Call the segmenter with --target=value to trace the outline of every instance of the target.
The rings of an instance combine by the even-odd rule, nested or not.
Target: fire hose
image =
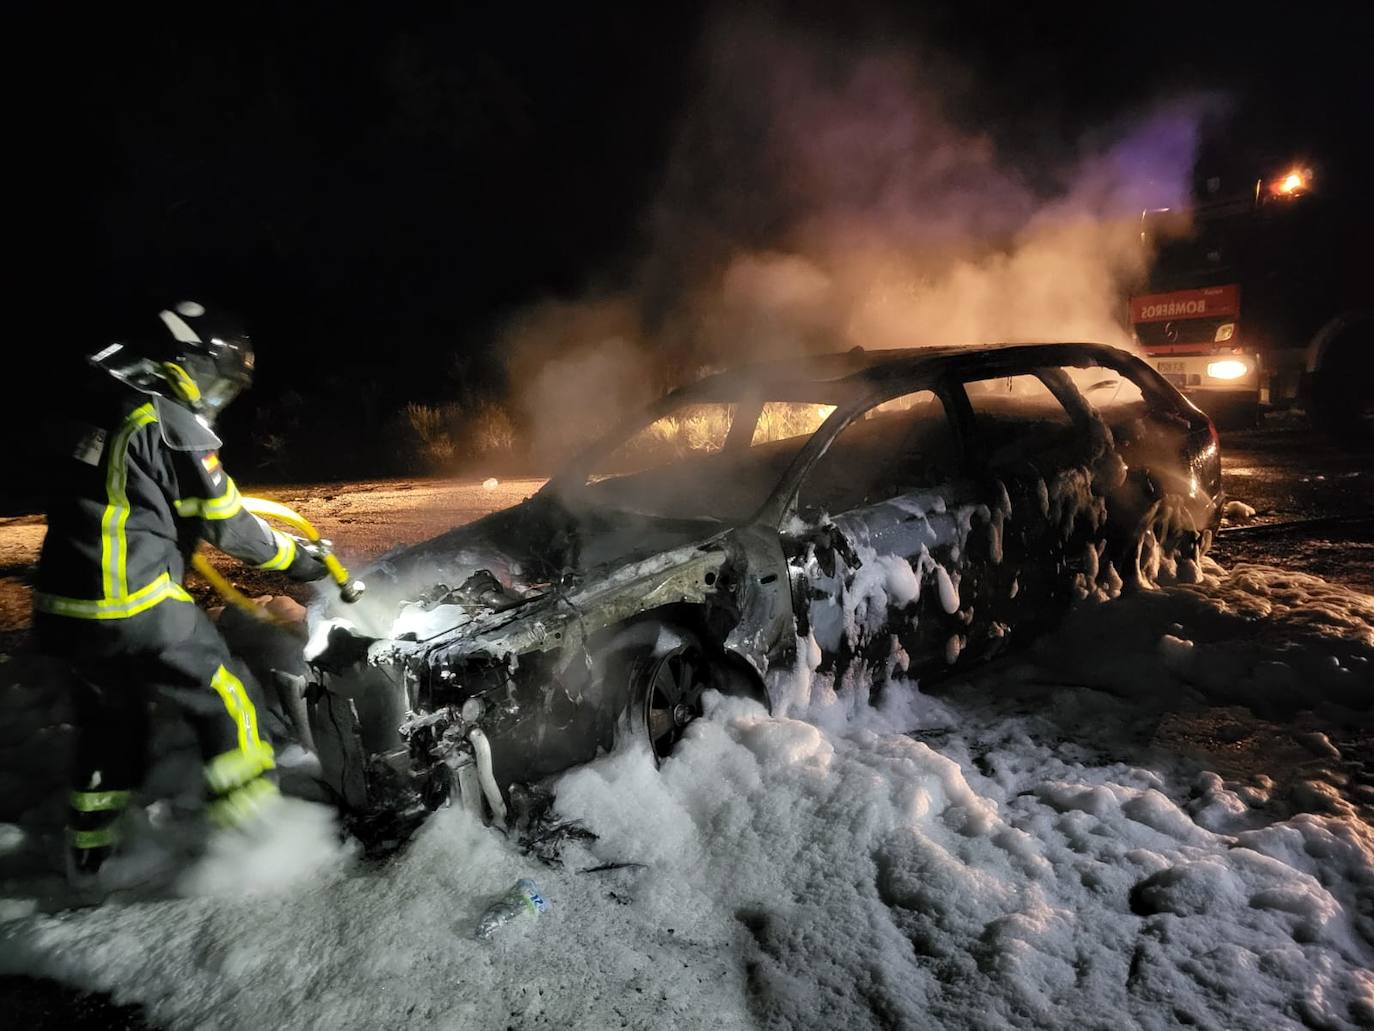
[[[306,518],[287,506],[267,499],[244,497],[242,501],[244,509],[261,518],[274,519],[298,531],[303,541],[321,561],[338,588],[341,600],[350,604],[357,601],[366,589],[362,580],[353,580],[348,571],[333,552],[331,542],[322,538],[318,531]],[[256,604],[231,584],[209,561],[201,551],[192,556],[191,565],[228,603],[254,618],[300,633],[304,630],[299,624],[283,620]]]

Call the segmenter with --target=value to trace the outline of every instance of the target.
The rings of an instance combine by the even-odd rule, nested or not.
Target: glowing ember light
[[[1272,181],[1269,186],[1269,192],[1275,196],[1292,197],[1304,193],[1310,188],[1310,169],[1291,169],[1286,175]]]

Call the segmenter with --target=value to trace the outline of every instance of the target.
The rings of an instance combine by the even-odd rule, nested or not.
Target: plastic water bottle
[[[523,877],[499,900],[487,909],[479,921],[475,936],[480,940],[488,940],[502,926],[526,914],[534,918],[548,910],[550,904],[539,892],[535,881]]]

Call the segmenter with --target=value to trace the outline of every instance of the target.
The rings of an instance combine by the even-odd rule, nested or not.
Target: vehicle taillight
[[[1207,426],[1210,444],[1214,447],[1219,446],[1219,434],[1215,422],[1209,417],[1207,417]]]

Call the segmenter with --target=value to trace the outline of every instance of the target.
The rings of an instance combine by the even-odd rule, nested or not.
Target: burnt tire
[[[684,643],[661,655],[646,656],[636,663],[632,671],[630,725],[633,730],[643,734],[658,766],[671,754],[688,726],[703,714],[702,697],[710,683],[709,664],[694,643]]]
[[[703,694],[707,688],[715,686],[715,663],[700,645],[695,635],[679,627],[662,624],[640,624],[634,629],[639,639],[632,647],[619,649],[608,659],[605,676],[622,684],[624,707],[614,732],[616,741],[641,740],[648,746],[657,766],[672,753],[689,724],[702,715]]]

